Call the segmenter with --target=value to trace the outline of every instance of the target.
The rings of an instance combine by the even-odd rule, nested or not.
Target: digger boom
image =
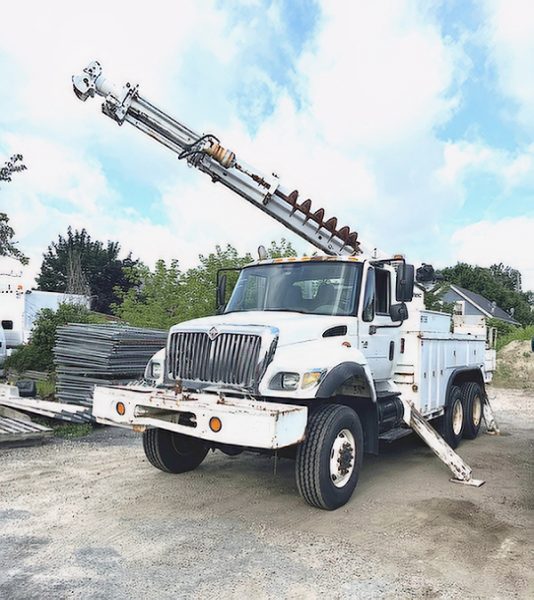
[[[76,96],[83,101],[96,95],[103,96],[102,112],[121,125],[126,121],[168,148],[191,165],[210,176],[213,182],[220,182],[326,254],[331,255],[358,255],[364,253],[357,234],[346,226],[338,227],[336,217],[326,219],[324,209],[313,210],[311,199],[300,201],[298,190],[290,191],[281,186],[277,174],[267,175],[247,165],[231,151],[221,145],[214,135],[199,135],[139,95],[138,86],[127,83],[120,89],[103,77],[101,65],[95,61],[84,69],[81,75],[73,76],[73,86]]]

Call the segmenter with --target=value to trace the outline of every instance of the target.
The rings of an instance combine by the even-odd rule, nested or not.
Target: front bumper
[[[257,448],[274,449],[290,446],[303,440],[307,421],[307,407],[239,398],[227,397],[222,394],[192,393],[176,393],[171,390],[165,390],[143,387],[110,387],[96,386],[94,392],[93,413],[97,421],[104,424],[131,427],[141,431],[148,427],[154,427],[166,429],[212,442]],[[217,433],[209,427],[211,417],[218,417],[223,425]]]

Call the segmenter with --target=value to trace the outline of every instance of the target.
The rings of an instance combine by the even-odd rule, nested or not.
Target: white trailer
[[[27,289],[21,284],[14,287],[10,286],[2,286],[0,280],[0,324],[4,333],[7,348],[14,348],[28,342],[36,318],[41,310],[47,308],[56,311],[60,304],[65,303],[77,304],[89,308],[90,300],[87,296]]]
[[[73,81],[75,94],[83,100],[96,95],[104,96],[103,112],[120,124],[129,122],[185,159],[189,164],[229,188],[321,250],[318,256],[268,260],[260,248],[260,260],[242,269],[228,303],[225,296],[226,276],[220,272],[217,288],[217,315],[172,326],[166,348],[155,355],[146,368],[145,379],[153,387],[95,389],[93,412],[98,421],[142,430],[144,450],[149,461],[164,472],[181,473],[198,467],[211,448],[232,454],[248,449],[295,458],[297,487],[308,504],[334,510],[348,501],[356,486],[364,453],[378,453],[380,438],[395,439],[413,428],[453,472],[455,481],[479,486],[483,482],[472,479],[471,470],[453,450],[463,438],[477,437],[484,416],[489,429],[496,430],[484,387],[492,375],[486,371],[486,334],[484,325],[469,330],[453,323],[449,315],[424,310],[421,290],[414,292],[414,268],[402,258],[364,249],[349,227],[338,227],[336,218],[325,219],[324,209],[312,210],[310,200],[300,201],[298,192],[284,189],[275,175],[264,174],[244,163],[213,136],[197,134],[141,97],[136,86],[118,88],[103,78],[99,63],[92,63]]]

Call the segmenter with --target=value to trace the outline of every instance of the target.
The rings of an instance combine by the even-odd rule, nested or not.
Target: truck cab
[[[170,330],[165,360],[162,355],[156,357],[158,378],[151,377],[154,367],[150,364],[146,374],[158,385],[174,385],[177,379],[185,389],[240,392],[267,399],[308,400],[330,396],[334,385],[350,374],[357,374],[371,399],[376,395],[374,383],[391,381],[400,347],[400,326],[407,315],[406,305],[396,299],[410,300],[414,277],[403,286],[397,283],[397,270],[383,261],[376,264],[354,257],[338,257],[320,256],[259,261],[243,268],[227,304],[219,303],[219,314],[178,324]],[[218,299],[223,300],[225,282],[221,277],[218,288]],[[402,274],[408,271],[403,262],[398,262],[397,269],[402,265]]]

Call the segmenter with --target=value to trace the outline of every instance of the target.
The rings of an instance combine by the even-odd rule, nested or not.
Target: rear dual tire
[[[437,429],[449,446],[454,450],[461,441],[464,429],[464,408],[461,390],[458,386],[453,385],[450,389],[447,398],[447,403],[444,414],[439,419],[437,425]]]
[[[481,387],[478,383],[472,382],[466,382],[461,387],[461,391],[464,413],[464,426],[463,437],[467,439],[475,439],[479,433],[483,416],[483,392]]]

